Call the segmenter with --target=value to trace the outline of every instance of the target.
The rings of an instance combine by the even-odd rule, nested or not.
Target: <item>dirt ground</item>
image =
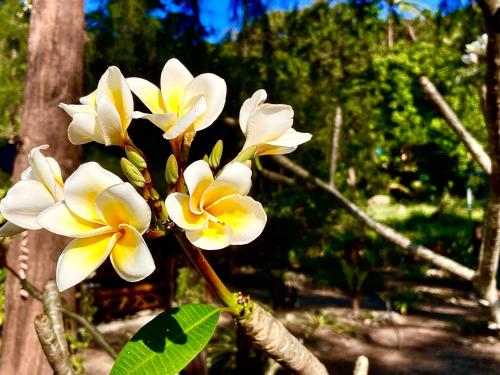
[[[361,300],[361,313],[357,315],[352,314],[349,300],[336,290],[300,290],[296,310],[275,313],[294,334],[304,339],[305,344],[317,354],[332,374],[352,374],[356,357],[364,354],[370,361],[370,375],[438,374],[443,375],[500,374],[500,341],[493,331],[481,328],[482,317],[477,303],[471,294],[441,287],[418,287],[426,297],[407,316],[388,311],[379,297],[366,297]],[[132,334],[159,312],[148,311],[125,320],[102,324],[98,327],[118,350]],[[112,360],[108,355],[96,349],[89,349],[82,352],[85,362],[86,374],[93,375],[107,374],[112,366]],[[229,317],[222,317],[220,325],[231,324]]]

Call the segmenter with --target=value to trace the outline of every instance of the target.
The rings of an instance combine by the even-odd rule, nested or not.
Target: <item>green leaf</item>
[[[121,351],[111,371],[111,375],[139,374],[144,375],[174,375],[184,368],[206,345],[213,334],[219,318],[220,310],[216,307],[204,304],[189,304],[174,308],[162,313],[140,329]]]

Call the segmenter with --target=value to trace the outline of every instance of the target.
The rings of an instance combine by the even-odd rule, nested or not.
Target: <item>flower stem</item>
[[[239,315],[244,311],[244,306],[238,303],[238,294],[234,293],[231,293],[213,269],[199,249],[195,247],[188,241],[183,233],[177,233],[176,238],[187,256],[207,282],[213,292],[221,301],[225,306],[230,308],[233,315]]]

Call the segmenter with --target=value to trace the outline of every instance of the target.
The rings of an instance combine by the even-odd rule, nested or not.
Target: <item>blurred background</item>
[[[295,111],[294,129],[314,134],[312,140],[291,155],[292,159],[326,182],[331,179],[332,136],[335,124],[341,129],[335,178],[337,189],[379,221],[389,225],[414,240],[469,267],[477,267],[483,211],[487,197],[487,179],[420,87],[419,76],[428,76],[473,136],[486,145],[486,130],[481,109],[481,90],[486,64],[465,59],[465,46],[485,33],[478,4],[467,0],[406,0],[296,1],[274,0],[86,0],[85,5],[86,32],[84,93],[90,93],[108,66],[117,65],[126,77],[139,76],[157,84],[164,64],[169,58],[176,57],[195,75],[209,71],[225,78],[228,88],[226,107],[218,121],[194,139],[192,161],[207,155],[219,138],[224,142],[223,160],[229,161],[239,152],[244,139],[236,122],[241,104],[257,89],[266,88],[271,103],[289,103]],[[337,373],[351,373],[355,358],[364,353],[370,360],[372,374],[494,374],[500,367],[500,345],[481,316],[469,285],[406,255],[355,220],[329,196],[304,183],[288,184],[266,172],[287,173],[269,157],[254,166],[253,197],[264,204],[269,222],[262,236],[250,244],[206,254],[233,289],[242,289],[277,313],[292,331],[318,352],[321,360]],[[157,264],[157,272],[140,284],[123,283],[108,264],[78,291],[80,312],[102,325],[117,348],[125,342],[137,319],[173,304],[212,300],[203,283],[188,266],[174,240],[162,239],[150,242]],[[10,186],[24,81],[30,1],[1,0],[0,9],[0,198]],[[223,325],[209,346],[204,370],[211,374],[273,373],[268,361],[239,340],[232,324]],[[171,150],[158,128],[140,119],[131,126],[132,139],[143,149],[154,167],[156,183],[164,190],[164,165]],[[89,144],[84,147],[84,161],[95,160],[119,175],[120,148]],[[73,333],[74,350],[91,347],[85,332]],[[83,354],[75,360],[83,367],[92,365],[92,356]],[[109,328],[109,322],[119,318],[122,325],[115,329]],[[142,104],[135,99],[136,110],[143,110]]]

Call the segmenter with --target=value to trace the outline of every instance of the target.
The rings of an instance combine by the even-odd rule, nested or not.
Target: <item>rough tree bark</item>
[[[483,229],[483,241],[481,246],[476,285],[480,297],[487,301],[491,314],[491,319],[498,327],[500,323],[500,306],[498,295],[496,278],[500,253],[500,0],[478,0],[483,12],[488,39],[487,50],[487,61],[485,115],[488,133],[489,152],[492,166],[489,181],[489,194]]]
[[[22,145],[15,162],[13,179],[18,180],[22,171],[27,167],[27,155],[33,147],[43,144],[50,144],[51,148],[46,152],[58,160],[66,177],[73,169],[80,155],[79,148],[70,145],[66,131],[69,119],[58,107],[59,102],[75,102],[82,92],[84,32],[83,0],[67,0],[63,1],[43,0],[33,0],[28,43],[28,64],[21,116],[21,129],[20,134]],[[20,293],[21,289],[19,281],[8,273],[6,284],[6,307],[0,363],[0,375],[19,375],[50,374],[52,371],[41,349],[33,324],[35,317],[42,312],[42,304],[31,297],[21,297]],[[29,231],[15,237],[8,251],[7,260],[10,265],[35,284],[41,290],[49,279],[54,277],[56,261],[66,242],[64,238],[50,234],[45,231]],[[66,295],[67,302],[73,298],[71,293]]]

